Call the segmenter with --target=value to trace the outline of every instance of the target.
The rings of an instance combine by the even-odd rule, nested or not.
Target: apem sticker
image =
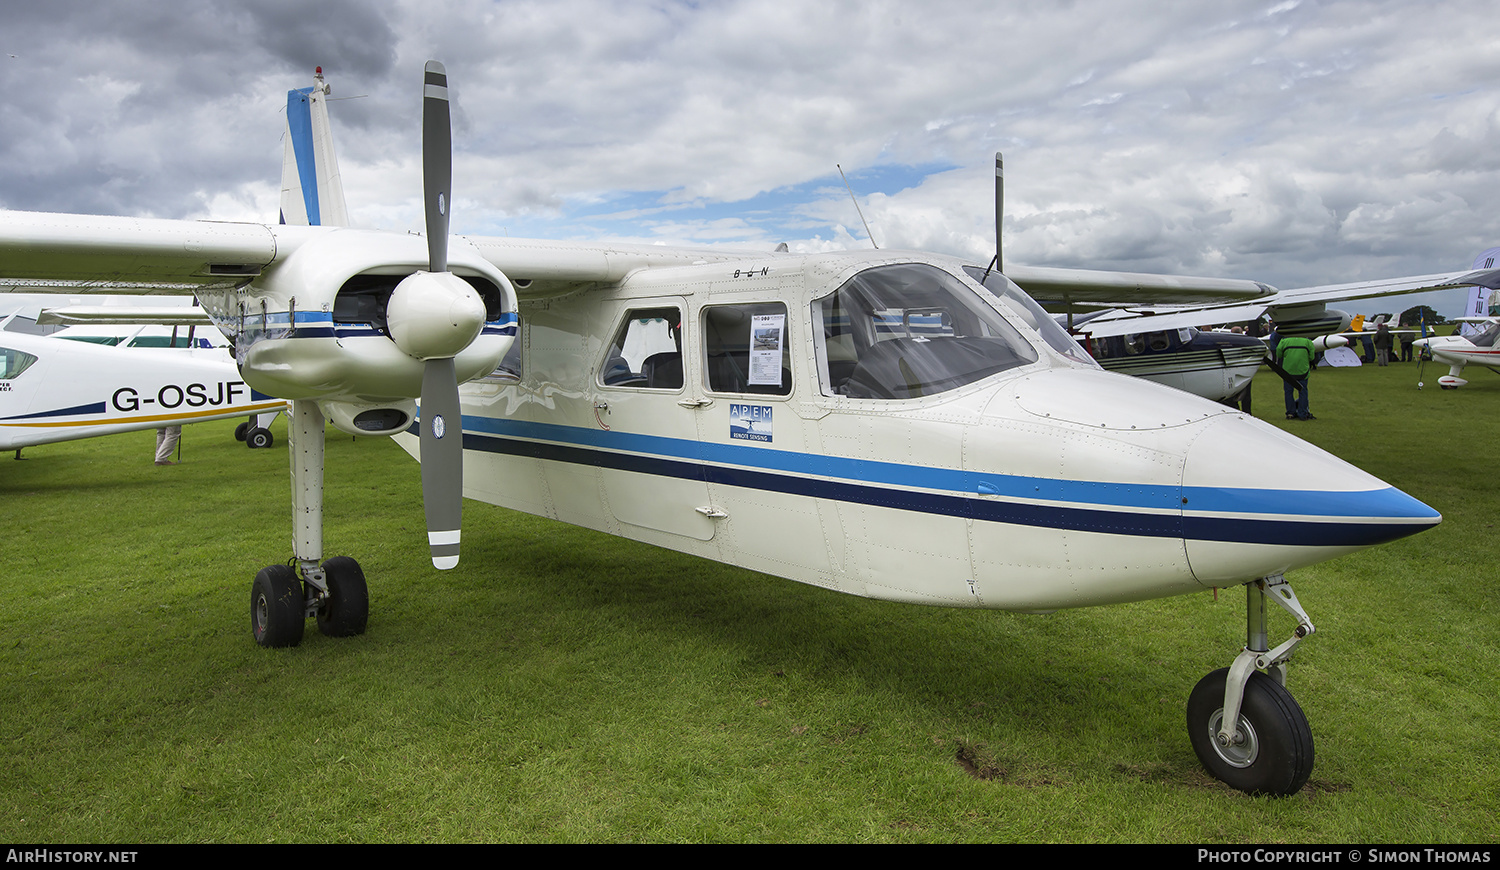
[[[746,404],[731,404],[729,426],[731,439],[736,439],[768,442],[772,442],[772,407]]]

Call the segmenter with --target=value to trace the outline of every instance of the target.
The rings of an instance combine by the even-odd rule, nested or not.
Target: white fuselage
[[[961,274],[942,258],[881,252],[646,270],[604,289],[521,305],[523,353],[520,379],[489,378],[464,387],[465,496],[849,593],[922,604],[1044,610],[1162,597],[1274,575],[1429,527],[1440,520],[1436,512],[1363,472],[1252,417],[1182,392],[1072,362],[1025,330],[1036,360],[951,389],[897,399],[855,398],[829,386],[837,349],[818,303],[862,269],[885,262],[921,262]],[[711,325],[730,319],[708,311],[764,310],[785,305],[784,384],[714,386],[726,364]],[[680,312],[681,374],[678,386],[611,380],[611,339],[631,317]],[[945,341],[935,314],[922,326],[932,334],[911,342]],[[1004,303],[976,289],[1012,322],[1019,318]],[[402,435],[403,446],[416,453],[415,438]]]
[[[245,384],[225,349],[169,349],[112,347],[62,339],[0,332],[0,350],[5,356],[0,388],[0,451],[127,431],[192,423],[280,410],[286,403],[255,392]]]
[[[1500,372],[1500,347],[1494,346],[1494,337],[1489,330],[1475,337],[1482,341],[1488,336],[1491,344],[1481,345],[1467,337],[1457,335],[1433,337],[1417,340],[1414,344],[1419,347],[1426,347],[1431,351],[1434,361],[1451,366],[1447,380],[1463,383],[1459,375],[1466,365],[1476,365]]]

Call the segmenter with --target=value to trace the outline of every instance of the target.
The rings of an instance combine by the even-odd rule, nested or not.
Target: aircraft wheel
[[[305,612],[302,584],[291,567],[279,564],[266,567],[257,573],[252,587],[251,608],[252,633],[257,643],[264,647],[286,647],[299,645],[304,634]]]
[[[271,447],[274,442],[272,434],[268,429],[262,428],[254,428],[247,431],[245,440],[248,447],[254,449]]]
[[[325,635],[331,637],[348,637],[365,633],[368,617],[368,593],[366,581],[358,562],[348,557],[333,557],[324,562],[323,566],[329,591],[328,597],[318,609],[317,620],[319,630]]]
[[[246,441],[247,433],[250,427],[249,421],[239,423],[234,432],[234,436],[236,440],[242,442]]]
[[[1450,390],[1457,388],[1449,385],[1440,384],[1440,388],[1443,390]]]
[[[1198,759],[1214,777],[1239,790],[1252,794],[1293,795],[1305,784],[1313,768],[1314,752],[1312,733],[1303,712],[1290,693],[1272,678],[1261,672],[1252,673],[1244,691],[1239,726],[1246,739],[1243,744],[1221,747],[1216,739],[1223,716],[1224,695],[1228,669],[1222,668],[1207,675],[1195,687],[1188,700],[1187,717],[1190,740]]]

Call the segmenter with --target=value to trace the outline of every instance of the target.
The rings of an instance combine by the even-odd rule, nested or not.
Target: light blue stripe
[[[463,424],[468,431],[694,461],[903,488],[949,491],[967,495],[981,493],[1109,508],[1133,508],[1160,511],[1224,512],[1327,517],[1439,517],[1435,511],[1395,488],[1358,492],[1337,492],[1131,484],[1102,481],[1075,481],[926,467],[841,457],[829,457],[761,447],[720,444],[656,436],[465,415]]]

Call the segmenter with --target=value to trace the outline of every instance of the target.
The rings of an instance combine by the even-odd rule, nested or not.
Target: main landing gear
[[[289,647],[301,643],[307,618],[315,616],[320,632],[331,637],[345,637],[363,634],[368,620],[368,589],[362,570],[354,558],[334,557],[321,562],[321,523],[324,432],[324,417],[315,402],[296,400],[290,417],[289,448],[291,455],[295,558],[287,564],[270,565],[256,574],[251,590],[251,630],[257,643],[265,647]]]
[[[1202,765],[1215,777],[1237,789],[1251,794],[1290,795],[1300,790],[1310,776],[1314,760],[1313,738],[1304,713],[1286,687],[1286,666],[1296,645],[1316,630],[1288,584],[1280,575],[1247,584],[1247,642],[1231,666],[1206,675],[1193,690],[1187,704],[1187,722],[1191,744]],[[1272,651],[1268,646],[1265,602],[1268,595],[1298,620],[1293,636]]]
[[[248,421],[240,423],[235,429],[234,434],[236,440],[243,442],[251,449],[267,448],[273,445],[274,439],[271,432],[266,428],[259,425],[259,415],[251,417]]]
[[[368,619],[368,593],[366,581],[357,562],[349,557],[333,557],[313,571],[307,571],[301,581],[292,567],[280,564],[267,567],[258,572],[252,585],[251,608],[252,633],[257,643],[264,647],[286,647],[298,645],[303,638],[306,618],[315,617],[320,632],[329,637],[348,637],[364,634]]]

